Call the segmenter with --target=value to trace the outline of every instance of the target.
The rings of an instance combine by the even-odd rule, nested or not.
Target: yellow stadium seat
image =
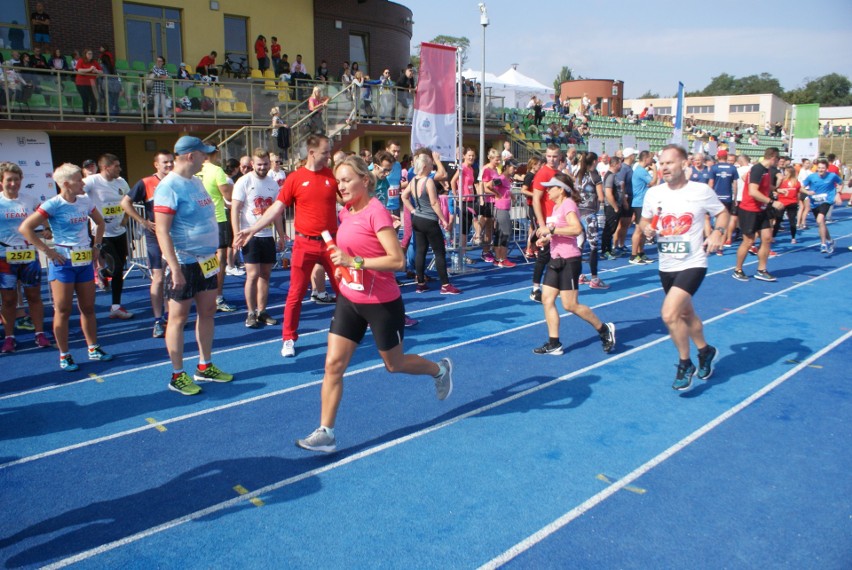
[[[266,79],[264,85],[264,89],[267,91],[276,91],[278,88],[274,80],[268,79]]]
[[[203,93],[205,97],[214,98],[216,97],[215,89],[212,87],[205,87]]]
[[[276,77],[274,73],[271,69],[268,68],[264,70],[263,74],[263,78],[268,79],[276,79]]]
[[[228,101],[218,101],[218,109],[220,113],[233,113],[234,111],[230,102]]]
[[[263,79],[264,77],[263,73],[260,70],[256,69],[252,69],[250,75],[251,79]]]
[[[232,91],[226,88],[221,88],[218,95],[218,98],[224,100],[233,101],[235,98]]]
[[[234,106],[234,112],[239,113],[248,113],[248,110],[245,102],[239,101],[237,101]]]

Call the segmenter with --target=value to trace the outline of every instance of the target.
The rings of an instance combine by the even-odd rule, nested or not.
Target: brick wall
[[[63,54],[70,55],[74,49],[80,50],[91,48],[97,57],[99,44],[106,43],[115,54],[115,38],[113,30],[113,13],[111,0],[85,0],[81,1],[59,0],[44,0],[44,10],[51,18],[50,32],[51,38],[51,49],[60,48]],[[37,0],[28,0],[29,13],[34,12]]]
[[[349,37],[351,33],[363,34],[368,37],[369,76],[377,78],[385,67],[391,69],[391,75],[395,81],[410,60],[410,43],[412,36],[412,12],[404,6],[384,0],[314,0],[314,19],[316,66],[324,58],[328,63],[330,73],[337,77],[343,61],[351,61],[349,50]],[[335,27],[335,21],[341,21],[341,30]],[[364,72],[363,61],[359,63]]]

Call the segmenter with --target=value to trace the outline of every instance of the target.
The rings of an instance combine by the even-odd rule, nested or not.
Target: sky
[[[640,2],[575,2],[571,0],[484,0],[490,22],[485,31],[485,71],[500,75],[516,63],[520,72],[550,87],[564,65],[585,78],[620,80],[625,81],[625,98],[637,98],[649,90],[665,97],[676,94],[678,81],[684,81],[686,91],[703,89],[714,77],[724,73],[739,77],[768,72],[778,79],[785,91],[805,85],[806,80],[837,72],[852,79],[852,0],[715,0],[710,2],[659,0]],[[412,10],[414,19],[412,48],[439,35],[466,36],[471,44],[465,68],[482,69],[482,30],[478,0],[395,0]]]

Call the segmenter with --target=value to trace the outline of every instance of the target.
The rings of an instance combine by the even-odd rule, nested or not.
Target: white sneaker
[[[296,341],[290,340],[285,340],[282,347],[281,352],[281,356],[286,358],[291,357],[295,357],[295,350],[294,346]]]
[[[109,318],[116,319],[125,320],[130,319],[134,317],[134,313],[130,312],[120,306],[114,310],[110,310],[109,314]]]
[[[239,267],[235,266],[227,266],[226,269],[226,274],[230,276],[243,276],[246,274],[245,270]]]

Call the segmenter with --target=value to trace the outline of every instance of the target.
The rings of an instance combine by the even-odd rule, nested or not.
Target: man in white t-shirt
[[[662,306],[661,314],[679,354],[676,378],[672,386],[676,391],[685,392],[691,389],[696,368],[690,358],[690,337],[698,349],[698,379],[707,380],[712,374],[714,361],[719,352],[705,341],[702,322],[694,310],[692,298],[706,275],[708,253],[713,253],[723,247],[730,214],[708,184],[688,180],[685,172],[688,165],[686,150],[676,144],[664,147],[658,166],[664,183],[647,189],[642,210],[640,228],[648,238],[656,237],[658,242],[660,279],[666,296]],[[706,214],[716,218],[715,227],[708,238],[704,238],[704,221]]]
[[[266,311],[269,291],[269,282],[277,251],[283,251],[286,241],[286,237],[283,225],[283,217],[277,216],[270,225],[257,232],[242,248],[246,269],[245,297],[248,310],[245,326],[249,328],[257,328],[261,325],[275,325],[278,321],[270,316]],[[252,226],[275,201],[279,191],[279,184],[269,175],[270,167],[270,154],[262,149],[256,149],[251,159],[252,171],[241,176],[234,185],[231,200],[231,219],[234,235]]]
[[[128,252],[126,229],[123,224],[125,213],[121,204],[123,197],[129,195],[131,191],[127,182],[121,176],[121,163],[117,156],[107,153],[100,157],[98,163],[100,172],[84,178],[84,190],[104,218],[105,228],[102,251],[102,255],[111,257],[114,262],[112,268],[102,264],[98,272],[102,285],[106,283],[105,276],[111,276],[111,287],[112,301],[109,317],[124,320],[131,318],[135,315],[121,306],[121,299],[123,288],[123,274]]]

